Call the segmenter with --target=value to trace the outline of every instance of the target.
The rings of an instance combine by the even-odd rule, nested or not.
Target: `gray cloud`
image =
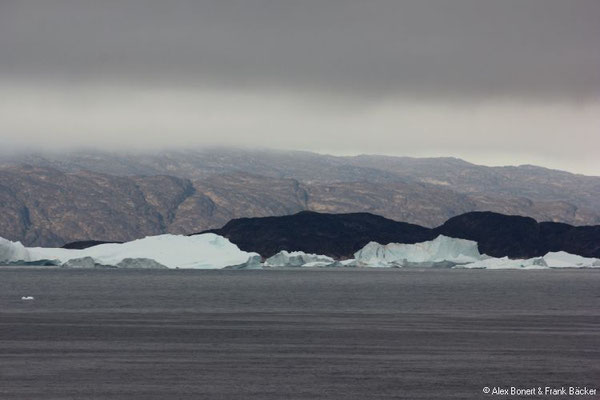
[[[486,165],[533,163],[599,176],[600,119],[600,1],[596,0],[301,0],[204,0],[124,0],[114,1],[0,0],[0,138],[4,152],[31,147],[57,150],[77,146],[138,149],[226,144],[300,149],[341,154],[374,153],[420,156],[456,156]]]
[[[395,0],[315,0],[107,1],[4,0],[0,6],[0,75],[30,77],[49,76],[66,80],[78,79],[151,81],[168,83],[244,86],[266,86],[376,96],[400,93],[415,96],[482,97],[504,96],[581,99],[598,96],[600,88],[600,3],[596,0],[436,0],[401,1]]]

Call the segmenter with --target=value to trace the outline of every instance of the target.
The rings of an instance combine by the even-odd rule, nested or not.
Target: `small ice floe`
[[[21,300],[26,301],[34,300],[36,299],[32,296],[23,296],[22,295]]]

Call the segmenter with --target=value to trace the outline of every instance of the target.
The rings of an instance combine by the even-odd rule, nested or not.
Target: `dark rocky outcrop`
[[[264,257],[269,257],[283,250],[322,254],[337,258],[348,258],[370,241],[376,241],[382,243],[397,242],[414,243],[431,239],[431,230],[417,225],[390,220],[383,217],[367,213],[337,214],[328,214],[304,211],[293,215],[278,217],[250,218],[233,219],[222,228],[209,231],[226,237],[245,251],[256,251]]]
[[[470,212],[450,219],[442,225],[433,229],[387,219],[383,217],[367,213],[341,214],[324,214],[313,212],[301,212],[294,215],[281,217],[247,218],[232,220],[220,229],[209,231],[226,237],[243,250],[257,252],[264,257],[269,257],[282,250],[297,251],[327,255],[338,258],[351,258],[355,252],[371,241],[385,244],[393,242],[400,243],[414,243],[431,240],[441,234],[452,237],[472,240],[478,242],[480,252],[495,257],[528,258],[542,256],[550,251],[563,251],[587,257],[600,257],[600,226],[575,227],[567,224],[546,222],[539,223],[532,218],[506,215],[489,212]]]
[[[460,238],[477,241],[480,252],[491,256],[498,257],[508,256],[512,258],[524,258],[541,256],[551,251],[565,251],[569,253],[589,257],[600,257],[600,226],[585,226],[575,227],[564,223],[546,222],[539,223],[532,218],[506,215],[490,212],[471,212],[450,219],[441,226],[433,230],[436,233],[452,237]]]
[[[76,241],[68,243],[62,246],[62,248],[67,249],[85,249],[99,245],[103,244],[114,243],[122,243],[124,242],[114,241],[105,241],[89,240],[85,240],[83,241]]]
[[[451,218],[445,223],[433,231],[437,234],[441,234],[451,237],[472,240],[478,242],[480,252],[491,256],[498,257],[508,256],[514,258],[524,258],[544,255],[547,251],[543,251],[545,246],[541,237],[539,224],[532,218],[517,216],[512,216],[489,212],[472,212]]]

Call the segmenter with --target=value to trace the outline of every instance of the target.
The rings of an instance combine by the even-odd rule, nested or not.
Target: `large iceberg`
[[[323,255],[312,254],[299,251],[290,252],[283,250],[265,260],[264,266],[275,267],[320,267],[332,265],[335,261],[333,258]]]
[[[143,259],[152,260],[149,266],[155,268],[165,267],[170,268],[203,269],[218,269],[230,266],[243,266],[250,263],[254,266],[259,255],[255,253],[244,252],[224,237],[210,233],[188,236],[166,234],[148,237],[124,243],[113,243],[103,244],[80,250],[56,248],[28,248],[17,242],[12,242],[0,237],[0,262],[8,263],[23,262],[31,262],[39,260],[57,260],[59,264],[67,264],[64,266],[74,266],[89,267],[95,264],[103,266],[130,267],[144,266]]]
[[[450,267],[459,264],[466,264],[489,258],[479,253],[477,242],[461,239],[452,238],[441,235],[434,240],[413,244],[406,244],[392,243],[384,245],[374,242],[369,243],[355,254],[356,265],[374,267],[430,267],[441,266]]]

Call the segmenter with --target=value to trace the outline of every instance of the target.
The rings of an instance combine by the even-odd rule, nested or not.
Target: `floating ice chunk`
[[[331,262],[325,261],[314,261],[303,264],[302,267],[314,267],[312,268],[320,267],[337,266],[337,264],[335,261]]]
[[[419,267],[452,266],[458,264],[465,264],[489,258],[479,253],[477,242],[461,239],[452,238],[441,235],[434,240],[413,244],[406,244],[392,243],[385,245],[373,242],[368,243],[364,248],[355,253],[356,264],[360,266],[379,267],[401,267],[410,266]]]
[[[559,268],[600,268],[600,260],[593,258],[588,258],[570,254],[562,251],[560,252],[550,252],[542,257],[526,259],[509,259],[508,257],[498,258],[492,258],[475,262],[460,266],[462,268],[502,269],[536,269]]]
[[[313,266],[325,266],[336,262],[333,258],[323,255],[310,254],[299,251],[289,252],[284,250],[268,258],[265,262],[264,266],[277,267],[290,267]]]
[[[68,267],[78,263],[83,267],[100,266],[117,266],[123,262],[121,266],[125,267],[132,264],[134,259],[147,259],[156,262],[152,266],[162,265],[168,268],[191,268],[218,269],[230,266],[245,264],[255,259],[258,254],[241,251],[238,247],[227,239],[215,234],[208,233],[200,235],[188,236],[166,234],[157,236],[152,236],[124,243],[107,243],[81,250],[57,248],[26,248],[21,243],[0,239],[0,262],[30,261],[41,260],[57,260],[61,264],[69,263]],[[136,265],[143,265],[142,261]]]
[[[125,258],[115,266],[119,268],[140,269],[169,269],[164,265],[159,263],[152,259],[144,258]]]
[[[356,266],[356,260],[354,259],[345,259],[347,260],[342,260],[338,262],[343,266]]]
[[[89,257],[84,257],[71,259],[66,262],[62,264],[62,267],[67,268],[95,268],[97,265],[96,261],[91,257],[87,256]]]
[[[457,266],[454,268],[483,269],[547,269],[548,267],[543,258],[519,259],[510,259],[506,256],[501,258],[491,258]]]
[[[261,256],[255,253],[251,253],[250,257],[243,263],[242,264],[226,266],[225,268],[228,269],[262,269],[263,265],[262,267],[261,260],[262,260]]]

